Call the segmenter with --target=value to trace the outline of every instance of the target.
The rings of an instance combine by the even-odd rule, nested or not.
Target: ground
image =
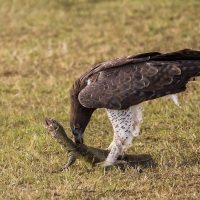
[[[181,109],[168,100],[160,99],[144,103],[144,121],[141,128],[140,136],[135,139],[128,153],[137,154],[144,153],[151,154],[157,164],[154,169],[145,169],[140,173],[133,169],[128,169],[124,171],[117,169],[105,173],[102,169],[94,169],[89,164],[79,161],[69,169],[64,172],[57,171],[66,162],[65,152],[45,131],[42,125],[45,116],[53,117],[59,120],[64,126],[69,136],[72,136],[69,126],[69,90],[74,80],[95,64],[113,58],[148,51],[158,51],[167,52],[187,48],[200,49],[200,2],[196,0],[187,1],[177,0],[160,1],[132,0],[115,1],[103,0],[74,0],[38,0],[0,0],[0,39],[0,132],[1,136],[0,145],[0,199],[120,199],[200,199],[200,156],[200,137],[199,133],[200,125],[199,99],[200,95],[200,79],[189,84],[187,91],[179,95]],[[85,133],[85,143],[92,146],[106,148],[110,144],[113,135],[111,126],[104,110],[98,110],[94,115]]]

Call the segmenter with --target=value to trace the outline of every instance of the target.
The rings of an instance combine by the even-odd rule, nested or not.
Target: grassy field
[[[0,0],[0,125],[0,199],[95,199],[200,199],[200,109],[200,79],[188,85],[188,90],[184,93],[178,95],[182,109],[177,108],[170,100],[160,99],[144,103],[144,121],[141,128],[140,136],[136,138],[128,152],[134,154],[148,153],[152,155],[157,165],[152,169],[146,169],[140,174],[133,169],[122,171],[115,169],[106,173],[101,169],[96,169],[81,161],[77,161],[71,168],[64,172],[57,172],[67,159],[64,150],[46,133],[42,124],[45,116],[53,117],[59,120],[64,126],[67,132],[71,136],[69,125],[69,90],[74,80],[96,63],[112,58],[148,51],[160,51],[164,52],[187,48],[200,49],[200,2],[196,0],[185,1],[181,0],[170,0],[166,1],[156,0],[152,1],[142,0],[104,0],[82,0],[77,1],[67,0],[39,0]],[[110,144],[113,135],[111,126],[104,110],[97,110],[94,115],[85,133],[85,143],[92,146],[106,148]]]

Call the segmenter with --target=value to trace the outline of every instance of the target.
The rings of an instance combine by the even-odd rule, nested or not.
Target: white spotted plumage
[[[132,106],[125,110],[114,110],[106,109],[109,118],[113,127],[114,133],[114,137],[112,142],[109,146],[108,148],[110,152],[106,160],[106,165],[112,164],[116,161],[118,156],[121,155],[125,154],[126,149],[132,145],[132,141],[134,137],[138,136],[140,128],[140,126],[139,126],[142,121],[142,107],[139,105],[134,105],[136,106]]]
[[[178,98],[177,94],[173,94],[171,95],[167,95],[166,98],[171,99],[175,104],[176,105],[180,108],[182,107],[179,105]]]

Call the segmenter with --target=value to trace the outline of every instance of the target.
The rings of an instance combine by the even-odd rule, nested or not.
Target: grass
[[[157,164],[156,168],[146,169],[139,175],[133,168],[122,171],[116,169],[106,173],[102,170],[92,168],[86,163],[77,160],[75,165],[65,172],[56,172],[67,160],[64,150],[47,135],[42,125],[44,116],[54,117],[64,125],[68,134],[70,135],[69,122],[69,90],[74,80],[96,63],[115,57],[149,51],[160,51],[164,52],[187,48],[200,49],[199,37],[200,33],[200,2],[196,0],[187,1],[177,0],[162,1],[158,0],[153,1],[139,0],[108,1],[80,0],[76,1],[66,0],[42,0],[38,1],[30,0],[0,0],[1,27],[0,36],[0,125],[0,199],[120,199],[200,199],[200,193],[200,156],[200,138],[199,131],[200,127],[199,94],[200,80],[190,83],[186,92],[178,95],[182,109],[177,108],[171,101],[162,99],[144,103],[144,121],[141,128],[140,136],[136,138],[128,153],[147,153],[152,155]],[[103,109],[98,111],[94,115],[86,131],[85,140],[88,145],[105,148],[110,144],[112,137],[112,128]]]

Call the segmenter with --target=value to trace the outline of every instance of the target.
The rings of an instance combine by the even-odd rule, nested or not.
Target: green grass
[[[0,101],[0,132],[1,136],[0,145],[0,199],[126,199],[200,199],[200,193],[200,147],[200,114],[199,110],[200,104],[200,80],[190,83],[186,92],[178,95],[182,109],[177,108],[170,100],[160,99],[144,103],[144,121],[141,128],[140,136],[136,138],[128,152],[134,154],[147,153],[152,155],[157,164],[156,168],[146,169],[140,175],[133,168],[122,171],[116,169],[106,173],[102,170],[92,168],[86,163],[79,161],[65,172],[56,172],[67,160],[63,149],[47,135],[42,124],[44,116],[54,117],[64,125],[69,136],[71,135],[69,127],[69,90],[74,80],[96,63],[112,58],[148,51],[160,51],[164,52],[187,48],[200,49],[200,2],[196,0],[187,1],[179,0],[170,0],[166,1],[156,0],[152,1],[142,0],[105,1],[83,0],[76,1],[64,0],[36,0],[0,0]],[[112,139],[112,128],[103,109],[98,111],[94,114],[85,134],[85,143],[97,147],[107,148]]]

